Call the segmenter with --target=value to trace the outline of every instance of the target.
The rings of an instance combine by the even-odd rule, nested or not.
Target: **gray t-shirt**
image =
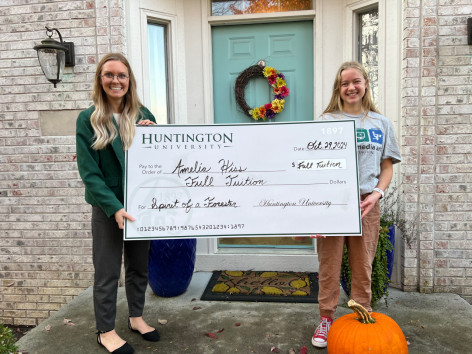
[[[369,111],[368,115],[363,114],[359,115],[352,115],[344,113],[326,113],[319,117],[320,120],[337,120],[350,119],[355,121],[358,154],[359,182],[360,194],[371,193],[378,183],[378,178],[381,170],[380,165],[383,160],[390,158],[394,164],[401,162],[401,157],[398,145],[392,125],[387,118],[377,113]]]

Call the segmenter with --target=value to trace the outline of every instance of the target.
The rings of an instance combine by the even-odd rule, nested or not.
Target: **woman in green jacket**
[[[81,112],[77,120],[76,133],[77,162],[79,172],[85,186],[85,199],[92,207],[92,223],[94,278],[93,295],[97,332],[97,341],[110,352],[120,354],[133,353],[134,349],[115,332],[117,290],[121,267],[122,253],[124,248],[125,285],[129,311],[128,326],[131,331],[140,333],[145,340],[159,341],[159,333],[144,321],[142,316],[148,279],[147,263],[150,241],[123,241],[124,220],[134,221],[133,217],[126,212],[123,205],[124,195],[123,181],[124,171],[124,153],[131,145],[135,132],[135,124],[144,125],[155,125],[155,119],[151,112],[140,103],[137,94],[135,79],[127,59],[119,53],[112,53],[104,56],[97,66],[93,91],[93,106]]]

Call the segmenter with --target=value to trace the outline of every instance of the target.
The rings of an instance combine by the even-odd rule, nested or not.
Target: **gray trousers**
[[[105,332],[115,329],[115,324],[118,284],[121,268],[123,250],[124,248],[125,288],[128,303],[129,317],[136,317],[142,316],[145,300],[145,293],[148,281],[148,258],[150,241],[123,241],[123,230],[119,229],[114,217],[109,218],[99,207],[93,206],[92,211],[93,261],[95,271],[94,276],[93,299],[97,331]]]

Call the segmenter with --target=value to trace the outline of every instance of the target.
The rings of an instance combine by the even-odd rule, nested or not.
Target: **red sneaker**
[[[328,332],[333,322],[334,321],[330,318],[326,317],[321,317],[320,323],[319,324],[312,338],[312,345],[319,348],[325,348],[327,345],[327,340]]]

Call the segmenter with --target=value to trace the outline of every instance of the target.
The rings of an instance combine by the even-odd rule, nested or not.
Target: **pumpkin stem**
[[[355,313],[359,315],[360,318],[358,318],[359,321],[365,324],[371,323],[375,323],[375,320],[367,310],[361,305],[357,303],[353,300],[352,299],[348,301],[348,305]]]

